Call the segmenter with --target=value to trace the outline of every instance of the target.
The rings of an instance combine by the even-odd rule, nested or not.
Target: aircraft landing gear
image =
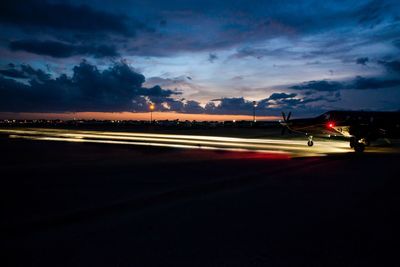
[[[357,143],[357,141],[355,137],[351,137],[350,140],[350,148],[354,148],[356,143]]]
[[[364,151],[365,147],[366,146],[362,143],[357,142],[354,147],[355,152],[362,153]]]
[[[365,146],[368,146],[369,144],[368,140],[364,138],[359,139],[355,137],[351,137],[350,140],[350,147],[354,149],[354,151],[360,153],[364,151],[365,150]]]
[[[365,139],[364,143],[366,147],[367,146],[370,146],[370,140],[369,139]]]
[[[309,141],[308,139],[307,145],[310,147],[314,145],[312,138],[313,140],[313,136],[309,136]]]

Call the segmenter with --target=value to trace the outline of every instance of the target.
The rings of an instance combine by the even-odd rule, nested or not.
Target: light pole
[[[253,101],[253,122],[256,122],[256,116],[255,118],[256,115],[255,114],[257,105],[256,101]]]
[[[150,118],[150,122],[152,125],[152,114],[155,108],[155,106],[152,102],[149,106],[150,112],[150,116],[151,114]]]

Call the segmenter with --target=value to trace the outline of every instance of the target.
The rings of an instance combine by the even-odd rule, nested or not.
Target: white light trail
[[[316,142],[316,146],[308,147],[305,140],[272,139],[238,138],[232,137],[210,136],[187,135],[167,134],[142,133],[124,132],[96,131],[88,131],[57,129],[0,129],[0,133],[10,134],[10,138],[20,138],[37,140],[98,143],[149,146],[182,148],[216,150],[239,151],[247,151],[288,154],[294,156],[307,156],[324,155],[328,153],[341,153],[350,152],[347,142],[333,140]]]

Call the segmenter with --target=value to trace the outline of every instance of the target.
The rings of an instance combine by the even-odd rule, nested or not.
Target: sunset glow
[[[139,113],[123,112],[119,113],[97,112],[78,112],[76,113],[0,113],[0,119],[49,119],[53,120],[57,119],[64,120],[82,119],[87,120],[93,119],[104,120],[150,120],[150,112]],[[183,121],[187,120],[206,121],[230,121],[251,120],[253,116],[239,115],[223,115],[201,114],[191,114],[167,112],[153,112],[153,120],[178,120]],[[256,119],[260,121],[264,120],[267,121],[277,120],[281,117],[275,116],[261,116]]]

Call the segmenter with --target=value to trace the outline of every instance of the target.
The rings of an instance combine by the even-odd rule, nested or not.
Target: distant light
[[[235,121],[237,120],[233,120],[233,123],[237,122]]]
[[[329,128],[331,128],[335,127],[335,124],[332,122],[331,121],[328,125]]]
[[[155,105],[154,104],[150,104],[149,108],[152,112],[155,108]]]

